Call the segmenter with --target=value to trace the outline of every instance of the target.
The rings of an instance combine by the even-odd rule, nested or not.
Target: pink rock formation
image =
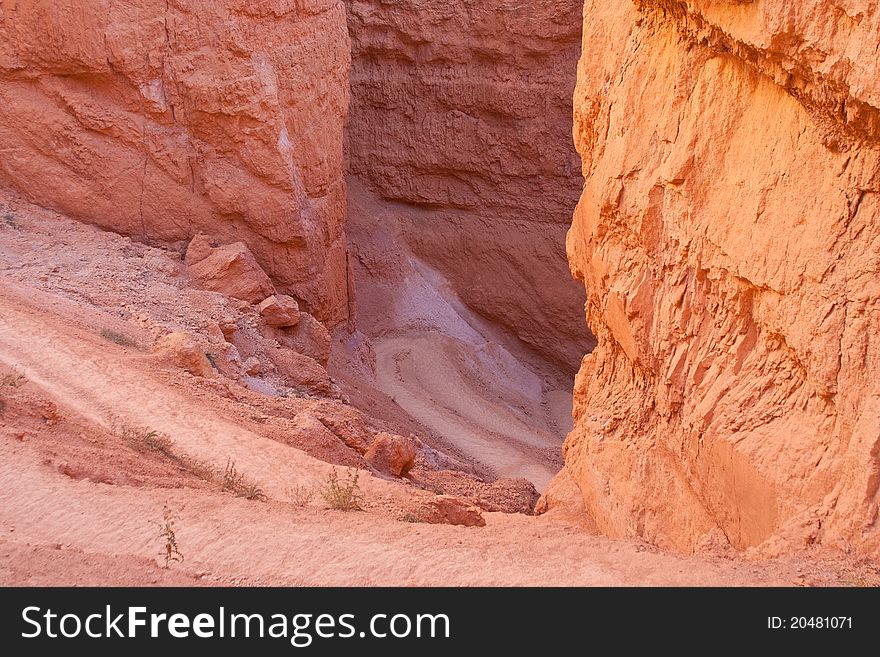
[[[154,352],[163,359],[197,376],[210,378],[213,374],[213,369],[206,355],[204,348],[193,335],[185,332],[172,332],[159,339],[154,346]]]
[[[34,0],[0,5],[0,184],[14,187],[31,200],[71,216],[143,239],[175,243],[203,230],[225,243],[243,241],[282,291],[295,295],[317,317],[333,326],[347,315],[343,221],[346,208],[342,158],[342,130],[348,102],[349,45],[342,0],[272,0],[256,3],[239,0],[134,0],[129,2],[53,0]]]
[[[570,278],[563,250],[564,235],[581,187],[576,155],[571,145],[571,96],[578,53],[582,0],[473,0],[451,3],[440,0],[347,0],[352,41],[352,101],[348,133],[351,172],[369,183],[383,198],[409,204],[407,239],[417,254],[447,275],[464,301],[481,314],[512,329],[517,336],[573,372],[593,342],[583,322],[584,289]]]
[[[613,536],[638,535],[660,544],[687,550],[720,541],[772,551],[812,542],[876,552],[880,546],[877,491],[880,484],[880,142],[880,10],[876,2],[767,0],[761,2],[643,0],[617,3],[587,2],[575,108],[576,140],[587,180],[568,240],[570,262],[588,289],[587,318],[600,344],[585,361],[576,382],[576,427],[566,443],[566,466],[601,530]]]

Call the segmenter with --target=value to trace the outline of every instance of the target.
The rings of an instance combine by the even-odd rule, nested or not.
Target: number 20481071
[[[767,629],[852,629],[852,617],[844,616],[794,616],[786,618],[775,616],[769,616],[767,619]]]

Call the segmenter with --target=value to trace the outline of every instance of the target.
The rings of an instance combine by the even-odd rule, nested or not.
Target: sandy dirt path
[[[638,551],[638,544],[590,537],[573,527],[547,519],[491,514],[486,528],[416,525],[378,518],[369,513],[348,513],[296,508],[286,504],[250,502],[238,498],[184,489],[170,490],[118,487],[71,480],[35,463],[28,463],[26,454],[6,441],[0,448],[0,522],[6,543],[56,546],[59,561],[71,561],[55,581],[76,583],[79,554],[151,560],[159,553],[155,525],[166,502],[179,513],[178,540],[186,558],[174,571],[221,583],[329,585],[556,585],[742,584],[757,581],[750,565]],[[762,583],[783,582],[784,577],[764,575]],[[137,582],[144,575],[132,571],[131,580]],[[36,571],[29,576],[39,579],[43,574]]]
[[[97,584],[107,581],[132,584],[167,583],[430,585],[766,584],[792,581],[794,568],[736,562],[714,557],[687,557],[654,552],[637,543],[589,536],[576,526],[553,518],[488,513],[484,529],[404,523],[377,512],[346,513],[299,507],[278,500],[280,489],[292,482],[319,478],[330,467],[295,449],[265,438],[218,417],[215,409],[177,387],[166,385],[147,357],[124,358],[92,334],[53,313],[35,291],[0,289],[0,361],[7,367],[14,364],[27,374],[29,385],[55,400],[60,412],[98,421],[109,415],[146,423],[169,433],[185,452],[218,464],[232,454],[273,498],[263,504],[208,490],[111,485],[68,477],[41,459],[29,443],[16,440],[11,431],[0,431],[0,576],[6,584],[48,583]],[[178,538],[186,560],[169,571],[157,569],[157,524],[166,502],[179,513]],[[364,472],[366,496],[406,495],[405,486],[369,478]]]

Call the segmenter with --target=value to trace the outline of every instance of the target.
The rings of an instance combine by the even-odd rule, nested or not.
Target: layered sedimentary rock
[[[244,241],[281,290],[297,296],[307,310],[332,325],[347,315],[344,225],[345,201],[342,157],[342,133],[348,101],[349,44],[342,0],[276,0],[254,3],[243,0],[31,0],[3,0],[0,13],[0,184],[17,188],[31,200],[79,219],[142,239],[169,242],[187,239],[201,229],[222,243]]]
[[[517,336],[573,371],[592,342],[583,320],[584,289],[569,276],[564,254],[564,235],[581,188],[577,157],[571,142],[571,98],[578,55],[582,0],[466,0],[454,3],[437,0],[347,0],[352,45],[352,100],[348,133],[351,171],[387,200],[407,204],[407,238],[414,251],[449,278],[464,301],[479,313],[510,328]]]
[[[600,344],[584,362],[575,385],[575,429],[566,443],[566,464],[599,528],[612,535],[639,535],[659,544],[687,550],[722,543],[771,551],[814,542],[878,553],[878,485],[880,481],[880,310],[880,10],[877,3],[837,0],[586,2],[583,48],[575,100],[575,134],[587,182],[568,238],[569,261],[588,289],[587,318]]]

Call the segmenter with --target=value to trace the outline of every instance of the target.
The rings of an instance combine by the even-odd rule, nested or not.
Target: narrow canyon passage
[[[528,479],[541,491],[561,466],[560,446],[571,427],[571,392],[574,373],[593,343],[583,319],[584,288],[570,277],[563,241],[582,182],[571,136],[571,101],[580,46],[580,1],[548,3],[465,2],[453,8],[438,1],[412,0],[392,5],[366,0],[347,2],[352,51],[352,98],[348,124],[349,210],[347,225],[356,290],[358,328],[371,338],[376,352],[376,385],[421,423],[498,476]]]

